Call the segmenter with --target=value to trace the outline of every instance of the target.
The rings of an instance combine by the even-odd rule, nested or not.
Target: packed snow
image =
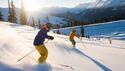
[[[113,39],[124,40],[125,40],[125,20],[118,20],[120,21],[115,21],[104,23],[100,23],[91,25],[87,25],[83,26],[85,35],[86,36],[94,37],[99,38],[105,38],[109,37]],[[80,35],[81,34],[80,30],[81,32],[81,28],[80,27],[82,26],[75,26],[77,27],[64,28],[60,28],[59,31],[62,35],[63,34],[68,35],[70,32],[72,28],[76,28],[77,30],[77,34]],[[56,30],[55,30],[53,31],[58,31]]]
[[[27,56],[23,59],[18,62],[18,60],[30,52],[35,49],[32,43],[33,43],[34,38],[37,33],[39,30],[26,25],[22,26],[22,25],[15,24],[4,22],[0,22],[0,65],[0,71],[125,71],[125,67],[124,69],[125,64],[124,59],[125,61],[125,41],[119,40],[112,40],[112,43],[110,44],[109,40],[104,38],[102,38],[99,40],[94,40],[90,38],[84,38],[80,39],[75,37],[76,43],[76,45],[73,49],[69,39],[68,41],[68,36],[61,35],[55,34],[54,33],[50,31],[48,34],[54,36],[54,40],[47,40],[45,41],[45,45],[47,48],[49,52],[49,55],[47,59],[46,63],[42,64],[37,64],[37,60],[39,56],[38,52],[36,51],[33,52]]]

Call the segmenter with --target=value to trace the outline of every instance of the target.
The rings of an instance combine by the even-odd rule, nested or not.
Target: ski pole
[[[34,49],[31,51],[30,52],[19,59],[16,61],[19,62],[20,61],[30,54],[36,50]],[[49,40],[44,43],[45,45]]]
[[[36,50],[34,48],[33,50],[21,58],[17,60],[17,62],[21,61],[21,60]]]

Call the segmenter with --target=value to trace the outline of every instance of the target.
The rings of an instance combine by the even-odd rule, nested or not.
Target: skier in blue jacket
[[[52,36],[47,35],[47,31],[48,33],[50,29],[51,28],[50,23],[46,23],[48,24],[45,24],[41,30],[39,31],[34,40],[34,45],[36,49],[39,53],[41,55],[38,60],[39,63],[41,63],[45,62],[48,56],[48,51],[46,47],[44,46],[44,42],[46,38],[52,40],[55,38]]]

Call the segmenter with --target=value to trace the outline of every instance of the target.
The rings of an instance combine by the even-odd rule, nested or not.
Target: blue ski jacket
[[[51,36],[47,35],[47,33],[48,31],[44,28],[42,28],[37,34],[34,40],[34,43],[32,43],[36,46],[40,45],[44,45],[43,44],[45,40],[45,38],[49,38]]]

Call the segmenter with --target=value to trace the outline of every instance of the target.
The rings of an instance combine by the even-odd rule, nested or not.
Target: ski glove
[[[55,38],[53,36],[49,36],[48,39],[53,40]]]

